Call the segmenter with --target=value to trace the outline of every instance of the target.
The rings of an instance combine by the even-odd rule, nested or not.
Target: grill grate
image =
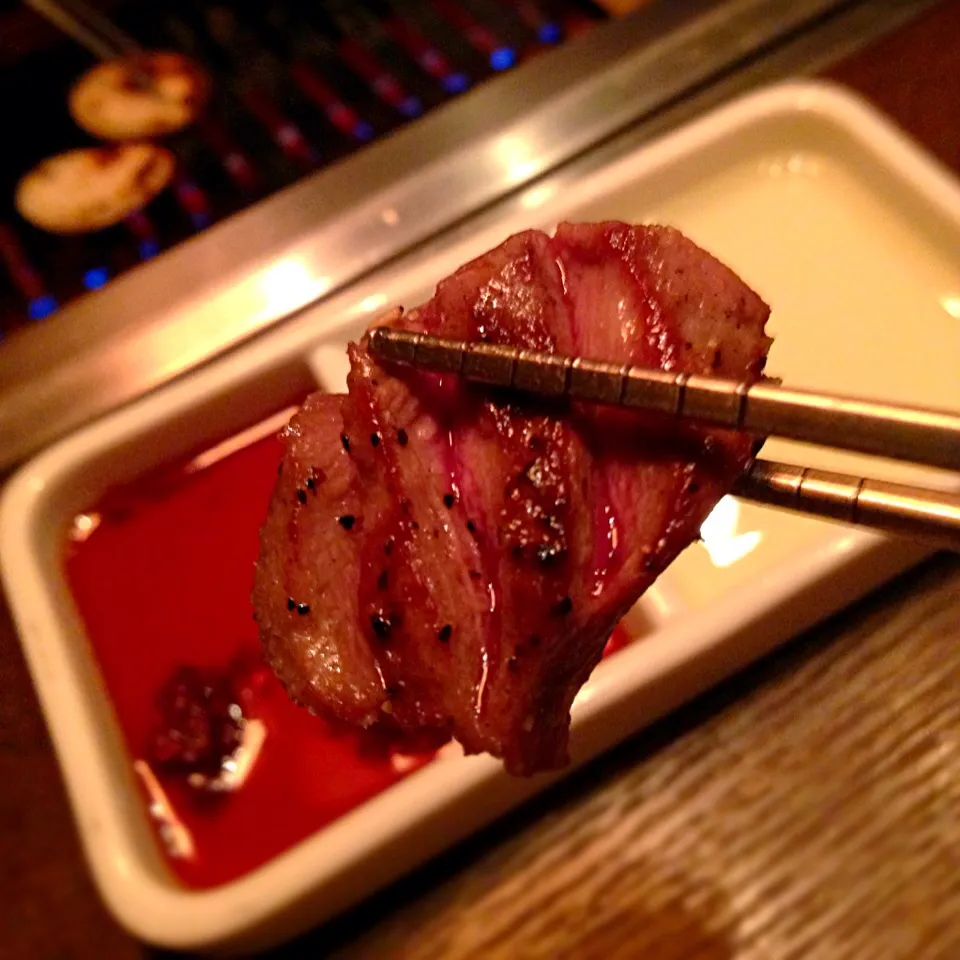
[[[0,115],[8,135],[0,155],[0,336],[18,326],[42,320],[88,290],[98,289],[129,269],[315,171],[346,156],[476,86],[608,18],[601,5],[582,0],[420,0],[352,2],[348,0],[236,0],[232,2],[143,0],[110,8],[115,22],[146,48],[179,50],[201,63],[213,79],[213,98],[202,122],[163,141],[177,155],[177,173],[172,184],[148,206],[117,226],[78,237],[55,236],[30,226],[13,209],[13,193],[18,178],[46,156],[96,142],[75,125],[67,112],[66,95],[74,81],[95,62],[87,52],[58,37],[44,36],[45,26],[9,2],[0,5],[0,18],[20,17],[18,29],[0,30]],[[25,38],[35,40],[32,51],[24,52]]]

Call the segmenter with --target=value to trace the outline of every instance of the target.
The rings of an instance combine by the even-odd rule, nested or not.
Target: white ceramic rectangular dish
[[[98,886],[114,915],[134,934],[153,943],[181,949],[251,950],[275,942],[333,915],[546,786],[555,778],[509,779],[490,757],[439,759],[254,872],[228,884],[198,893],[173,881],[158,851],[82,626],[62,574],[60,555],[71,519],[109,487],[255,423],[313,384],[334,390],[343,383],[343,344],[388,304],[412,305],[430,296],[434,283],[458,265],[524,227],[606,218],[672,222],[733,267],[773,305],[774,346],[767,371],[797,386],[859,393],[960,409],[960,186],[865,104],[827,85],[800,83],[765,90],[733,104],[558,191],[546,180],[464,238],[414,257],[303,313],[269,336],[64,440],[26,465],[10,482],[0,506],[0,563],[17,626],[57,751],[85,849]],[[667,571],[627,620],[639,641],[599,666],[574,706],[575,767],[922,557],[926,548],[725,498],[704,527],[704,544],[692,547]],[[775,458],[932,484],[952,484],[955,478],[924,469],[771,442],[764,452]],[[317,284],[297,260],[284,260],[268,272],[263,293],[281,303],[295,284]],[[499,145],[522,165],[531,146],[513,141]]]

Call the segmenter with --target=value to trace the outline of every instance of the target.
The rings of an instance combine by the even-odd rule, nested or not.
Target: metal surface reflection
[[[289,313],[322,296],[331,289],[332,281],[328,275],[316,275],[306,260],[295,257],[289,257],[280,260],[266,268],[261,275],[259,284],[263,299],[263,307],[268,313],[275,314]]]

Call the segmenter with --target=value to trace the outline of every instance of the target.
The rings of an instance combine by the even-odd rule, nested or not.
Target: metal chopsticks
[[[761,459],[756,459],[736,481],[732,491],[735,495],[752,501],[927,541],[940,548],[960,551],[960,495]]]
[[[790,389],[762,381],[754,384],[721,378],[684,374],[497,345],[446,339],[381,326],[370,331],[369,349],[381,361],[414,366],[422,370],[459,375],[471,381],[547,397],[571,399],[655,412],[716,426],[742,430],[759,437],[773,436],[960,471],[960,414]],[[752,500],[932,541],[960,551],[960,495],[756,459],[738,481],[733,493]]]
[[[101,60],[110,60],[131,57],[130,67],[134,77],[144,89],[153,85],[153,79],[138,67],[136,57],[144,52],[137,42],[118,27],[104,14],[81,0],[25,0],[25,4]]]

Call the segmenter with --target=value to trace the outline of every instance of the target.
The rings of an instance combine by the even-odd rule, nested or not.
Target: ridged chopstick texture
[[[747,383],[722,378],[688,375],[579,357],[562,356],[508,346],[462,341],[378,326],[370,332],[369,348],[383,362],[407,365],[426,371],[454,374],[474,382],[537,395],[632,408],[739,430],[763,437],[772,436],[952,470],[960,470],[960,414],[787,388],[769,382]],[[748,499],[829,518],[931,540],[953,549],[960,549],[960,496],[836,473],[759,460],[739,480],[734,492]]]

